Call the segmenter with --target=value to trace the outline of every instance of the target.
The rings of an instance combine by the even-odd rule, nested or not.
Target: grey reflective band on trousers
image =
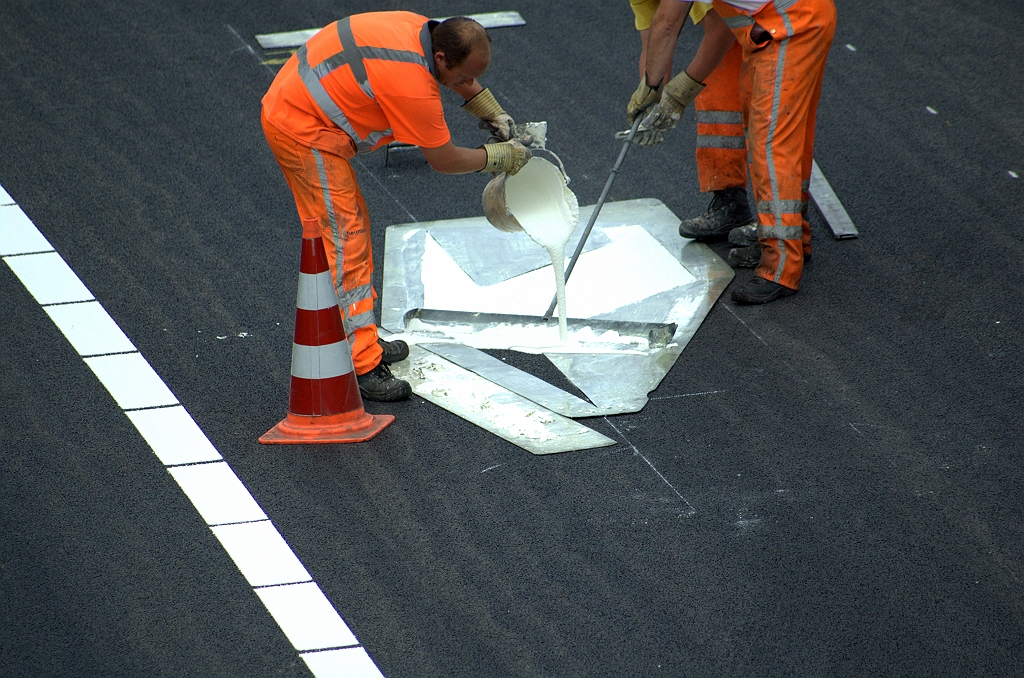
[[[738,111],[723,111],[701,110],[696,110],[696,119],[697,123],[714,124],[743,124],[742,112]]]
[[[347,313],[343,315],[344,327],[347,335],[350,335],[359,329],[376,324],[376,318],[373,309],[350,317]]]
[[[316,149],[311,149],[316,164],[321,185],[321,190],[331,230],[331,238],[335,248],[335,252],[342,255],[337,257],[334,272],[335,287],[334,292],[344,318],[346,307],[372,297],[372,285],[362,285],[348,291],[343,290],[344,281],[343,268],[340,264],[343,258],[343,241],[345,240],[343,231],[339,227],[331,196],[326,167],[322,154]]]
[[[372,298],[372,285],[366,284],[354,288],[350,290],[338,292],[338,304],[343,310],[349,306],[353,305],[365,300]]]
[[[803,200],[778,200],[778,204],[781,213],[788,213],[792,214],[801,213],[807,208],[807,202]],[[758,201],[757,208],[759,213],[775,214],[775,201]]]
[[[394,133],[390,129],[372,132],[365,138],[359,137],[343,112],[327,92],[321,81],[335,70],[348,64],[361,91],[370,99],[375,100],[365,67],[365,59],[371,59],[411,63],[423,66],[434,76],[429,27],[429,22],[424,23],[420,33],[420,41],[425,57],[412,51],[375,47],[360,47],[356,42],[350,26],[350,17],[337,21],[337,32],[343,50],[329,56],[312,68],[308,60],[308,52],[305,44],[295,53],[298,60],[298,73],[308,92],[324,114],[354,140],[357,153],[367,153],[383,138]]]
[[[758,237],[764,239],[797,240],[802,240],[803,234],[802,226],[776,226],[758,225]]]
[[[696,148],[746,149],[746,140],[744,136],[733,136],[711,135],[698,134],[696,140]]]
[[[768,129],[765,141],[765,154],[770,186],[772,210],[774,214],[775,228],[780,229],[780,233],[785,233],[783,229],[794,228],[782,226],[782,212],[778,178],[774,155],[775,136],[779,120],[781,97],[781,90],[788,46],[791,38],[787,37],[778,42],[778,50],[776,56],[776,72],[773,87],[773,96]],[[786,250],[782,247],[779,254],[779,260],[773,282],[779,283],[786,264]],[[782,17],[788,36],[793,34],[792,24],[787,14],[776,5]],[[796,239],[783,236],[782,239]]]

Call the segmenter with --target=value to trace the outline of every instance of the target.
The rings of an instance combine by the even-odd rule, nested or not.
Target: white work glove
[[[495,173],[505,172],[509,175],[515,175],[532,157],[531,151],[516,139],[504,142],[485,144],[483,147],[487,155],[486,165],[479,171]]]
[[[642,76],[639,84],[636,90],[631,97],[627,105],[627,118],[631,127],[637,117],[645,114],[649,109],[657,104],[661,95],[660,86],[653,88],[647,85],[646,76]]]
[[[505,112],[486,87],[472,98],[464,103],[462,107],[468,112],[481,119],[480,128],[489,130],[494,136],[504,141],[509,140],[512,136],[513,119]]]
[[[641,146],[651,146],[662,142],[666,133],[674,128],[681,118],[686,106],[690,105],[696,97],[703,90],[704,85],[696,81],[683,71],[667,83],[663,89],[661,100],[653,107],[652,111],[643,121],[634,139],[634,143]]]

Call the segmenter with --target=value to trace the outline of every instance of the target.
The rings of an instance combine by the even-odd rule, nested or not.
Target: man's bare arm
[[[436,148],[419,147],[432,169],[440,173],[449,174],[460,174],[480,171],[484,166],[487,160],[487,154],[482,148],[470,149],[456,146],[450,141],[444,145]]]

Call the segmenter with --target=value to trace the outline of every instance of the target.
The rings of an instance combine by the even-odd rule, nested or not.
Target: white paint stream
[[[505,184],[505,199],[507,207],[529,236],[549,253],[555,277],[559,322],[559,341],[564,343],[568,339],[565,286],[565,247],[578,222],[579,209],[576,197],[567,186],[567,179],[557,167],[543,158],[533,157],[516,175],[508,177]]]

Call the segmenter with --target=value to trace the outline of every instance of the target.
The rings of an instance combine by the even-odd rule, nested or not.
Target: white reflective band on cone
[[[299,273],[299,279],[297,297],[297,308],[302,310],[315,311],[327,309],[338,306],[338,301],[332,278],[329,271],[316,274]]]
[[[321,346],[306,346],[293,343],[291,375],[298,378],[314,380],[319,379],[326,379],[344,375],[353,371],[353,366],[349,344],[347,340]]]

